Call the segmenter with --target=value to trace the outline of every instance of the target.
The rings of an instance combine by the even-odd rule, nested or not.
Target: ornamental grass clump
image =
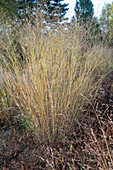
[[[41,140],[46,140],[61,138],[68,134],[75,128],[77,120],[79,119],[79,115],[83,113],[84,107],[88,109],[89,103],[93,100],[92,96],[97,89],[105,74],[107,73],[109,64],[111,62],[110,55],[106,56],[103,49],[102,45],[98,45],[88,49],[82,56],[80,43],[78,38],[78,34],[74,34],[73,30],[73,37],[71,32],[66,30],[60,29],[58,31],[54,31],[46,30],[46,32],[38,31],[38,29],[29,26],[21,28],[19,34],[19,38],[18,40],[22,50],[23,54],[23,59],[19,58],[19,54],[16,50],[14,45],[11,45],[13,41],[10,36],[7,39],[9,43],[7,43],[8,45],[4,47],[4,43],[1,43],[5,50],[5,55],[6,56],[2,55],[3,63],[2,65],[4,74],[4,79],[6,86],[8,92],[21,112],[21,116],[28,120],[29,126],[33,131],[34,133],[38,135]]]

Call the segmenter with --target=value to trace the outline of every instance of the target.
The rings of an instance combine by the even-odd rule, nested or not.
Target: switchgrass
[[[100,90],[101,88],[100,95],[98,93],[98,98],[95,102],[95,107],[93,112],[95,113],[95,120],[94,118],[91,125],[90,132],[91,130],[90,139],[91,143],[90,147],[95,155],[96,159],[97,160],[99,169],[113,169],[113,154],[112,150],[113,128],[113,122],[112,118],[113,106],[112,108],[113,96],[112,98],[113,91],[112,87],[113,83],[113,70],[111,70],[111,72],[106,77],[102,83],[101,86]],[[111,55],[112,57],[112,54]],[[98,127],[95,127],[96,126]]]
[[[69,31],[65,30],[60,27],[57,31],[47,30],[45,33],[37,29],[29,25],[20,29],[18,33],[18,40],[22,50],[23,54],[23,61],[20,62],[21,58],[16,50],[15,44],[12,43],[13,39],[9,32],[6,36],[5,39],[1,44],[5,51],[5,55],[3,55],[3,49],[1,55],[2,56],[3,80],[8,93],[14,101],[16,105],[21,112],[21,116],[28,120],[27,124],[39,137],[43,141],[47,141],[53,139],[61,138],[73,131],[76,126],[76,122],[82,112],[93,100],[92,96],[99,86],[105,75],[109,71],[111,60],[111,56],[108,52],[106,56],[106,51],[101,44],[99,45],[94,45],[93,48],[87,48],[87,51],[83,53],[80,42],[80,34],[76,34],[77,30]],[[5,40],[7,41],[7,45],[4,45]],[[85,45],[85,41],[83,44]],[[81,35],[82,38],[82,32]]]
[[[113,168],[113,159],[111,141],[112,141],[112,133],[113,129],[112,126],[113,122],[111,118],[109,117],[111,116],[108,116],[108,120],[106,121],[104,121],[104,127],[102,124],[101,119],[103,119],[103,117],[99,118],[98,114],[96,113],[97,118],[99,125],[99,129],[101,130],[100,139],[97,138],[97,132],[96,134],[92,128],[91,127],[91,132],[92,136],[91,137],[93,145],[92,149],[94,147],[96,148],[93,150],[97,150],[95,151],[97,158],[98,164],[101,170],[101,168],[102,168],[106,170],[107,169],[109,170]],[[107,127],[107,133],[105,130]],[[110,134],[109,136],[107,135]]]

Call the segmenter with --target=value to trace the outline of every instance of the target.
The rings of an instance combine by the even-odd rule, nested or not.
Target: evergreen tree
[[[18,9],[19,7],[18,15],[18,19],[22,20],[24,22],[27,20],[29,20],[31,19],[32,16],[34,21],[34,17],[37,9],[38,11],[39,9],[39,4],[41,4],[41,2],[37,0],[18,0]]]
[[[0,0],[0,13],[2,17],[2,19],[5,23],[6,19],[8,22],[10,18],[13,21],[18,21],[16,22],[20,21],[24,22],[28,20],[31,20],[31,17],[33,21],[34,19],[37,11],[39,14],[42,10],[43,13],[45,13],[47,8],[49,8],[46,6],[49,6],[51,0]]]
[[[82,22],[85,23],[91,19],[94,13],[93,4],[91,0],[76,0],[75,11],[75,13],[77,20],[78,21],[82,23]]]
[[[29,20],[31,16],[34,17],[35,17],[36,11],[38,14],[42,13],[40,14],[44,15],[45,21],[47,21],[49,23],[57,23],[59,20],[60,22],[64,20],[64,17],[66,13],[69,8],[67,8],[68,4],[64,3],[62,3],[60,2],[65,0],[18,0],[19,14],[18,13],[19,18],[24,20],[26,20],[24,19]]]
[[[50,3],[47,10],[47,13],[49,17],[49,21],[48,19],[49,22],[57,23],[58,21],[61,22],[67,18],[64,19],[64,17],[66,13],[69,8],[67,8],[68,4],[64,3],[60,3],[65,0],[50,0]]]
[[[67,6],[69,5],[65,3],[62,3],[60,2],[65,0],[0,0],[0,7],[1,15],[5,17],[2,17],[4,21],[9,19],[9,18],[18,22],[20,21],[25,22],[29,20],[32,22],[36,21],[35,20],[36,13],[40,14],[39,15],[43,14],[44,16],[45,21],[52,23],[52,22],[56,23],[55,22],[61,21],[63,20],[67,10],[68,10]]]

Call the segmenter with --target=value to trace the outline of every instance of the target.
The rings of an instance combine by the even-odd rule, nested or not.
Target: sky
[[[94,6],[94,13],[95,11],[94,15],[97,17],[99,17],[101,13],[102,9],[105,4],[110,3],[110,5],[113,1],[113,0],[92,0],[92,2]],[[65,3],[69,3],[69,7],[68,5],[69,9],[66,15],[66,18],[67,16],[70,20],[71,18],[74,14],[74,9],[76,1],[77,0],[64,0]]]

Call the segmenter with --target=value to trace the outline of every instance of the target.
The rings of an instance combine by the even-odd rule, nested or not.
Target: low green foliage
[[[6,109],[7,107],[7,109],[12,107],[13,103],[13,99],[12,99],[11,95],[10,95],[5,87],[1,87],[0,92],[0,103],[1,113],[2,111],[2,110]]]

